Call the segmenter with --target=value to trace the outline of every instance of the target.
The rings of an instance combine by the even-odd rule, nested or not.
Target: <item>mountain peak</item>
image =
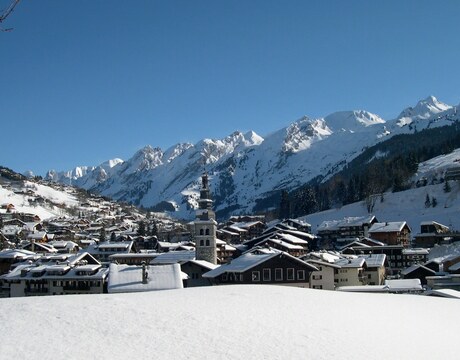
[[[436,114],[443,112],[452,108],[451,106],[439,101],[436,97],[431,95],[426,98],[420,101],[413,107],[409,107],[403,110],[397,118],[399,127],[408,124],[415,120],[427,119]]]
[[[341,111],[333,113],[329,115],[324,118],[328,126],[334,131],[346,130],[350,130],[354,131],[362,127],[366,127],[374,125],[381,124],[385,123],[385,120],[375,114],[362,110],[354,110],[350,111]]]

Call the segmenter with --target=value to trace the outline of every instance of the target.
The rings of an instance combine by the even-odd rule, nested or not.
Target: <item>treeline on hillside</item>
[[[0,166],[0,176],[6,179],[13,181],[19,181],[24,180],[27,178],[26,177],[18,173],[17,173],[10,169],[6,167]]]
[[[397,135],[385,141],[368,148],[344,167],[343,170],[326,180],[320,177],[289,193],[282,191],[278,216],[282,218],[295,217],[329,209],[333,206],[346,205],[357,201],[366,200],[369,213],[378,199],[383,200],[382,193],[390,189],[394,192],[406,190],[414,185],[411,181],[418,168],[418,164],[437,156],[447,154],[460,147],[460,123],[454,123],[454,125],[431,129],[427,129],[413,134]]]

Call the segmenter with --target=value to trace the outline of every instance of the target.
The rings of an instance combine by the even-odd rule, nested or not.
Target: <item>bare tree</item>
[[[4,10],[1,10],[0,8],[0,24],[4,22],[7,17],[12,13],[15,7],[19,2],[21,0],[12,0],[12,1],[8,7]],[[12,28],[1,28],[0,26],[0,31],[6,32],[12,30]]]

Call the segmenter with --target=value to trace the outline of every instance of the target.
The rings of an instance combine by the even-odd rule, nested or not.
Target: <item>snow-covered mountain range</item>
[[[449,125],[459,120],[458,107],[447,105],[431,96],[404,110],[396,119],[386,121],[379,116],[363,110],[337,112],[323,118],[311,119],[305,116],[286,127],[262,137],[251,131],[246,133],[236,132],[222,139],[204,139],[195,144],[181,143],[164,150],[147,146],[135,153],[131,159],[124,161],[117,159],[108,161],[96,167],[78,167],[70,171],[61,172],[51,171],[46,175],[47,179],[88,189],[113,198],[145,207],[152,207],[162,203],[177,211],[177,216],[187,218],[197,206],[200,175],[205,171],[210,175],[216,210],[223,212],[252,212],[259,201],[282,189],[291,190],[318,176],[327,177],[339,171],[366,148],[397,134],[410,133],[427,128]]]

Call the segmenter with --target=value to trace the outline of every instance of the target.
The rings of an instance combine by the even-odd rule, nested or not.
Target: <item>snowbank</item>
[[[411,295],[357,294],[273,286],[247,286],[243,285],[185,289],[131,294],[77,295],[53,297],[0,299],[2,331],[0,337],[2,358],[8,358],[125,359],[147,358],[172,359],[406,359],[458,358],[456,346],[460,324],[459,300]]]

